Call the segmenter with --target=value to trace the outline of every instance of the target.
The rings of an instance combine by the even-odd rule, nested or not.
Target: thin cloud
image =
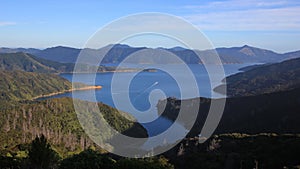
[[[158,13],[154,13],[153,15],[150,13],[145,13],[145,15],[137,15],[137,17],[133,16],[126,17],[111,23],[108,27],[105,27],[105,30],[116,31],[116,32],[121,31],[126,31],[130,32],[132,31],[137,32],[141,30],[158,31],[176,31],[189,30],[190,28],[179,19],[178,20],[170,19],[172,17],[161,15]]]
[[[16,25],[16,23],[14,22],[0,22],[0,26],[7,26],[12,25]]]
[[[200,11],[195,14],[186,15],[185,18],[202,29],[209,30],[292,30],[296,31],[300,30],[300,6],[294,5],[289,1],[279,1],[275,2],[263,1],[241,1],[232,0],[228,1],[219,2],[213,2],[203,6],[199,7],[194,6],[196,11],[197,8]],[[212,10],[212,8],[222,8],[226,6],[232,10]],[[208,8],[203,8],[206,6]]]
[[[235,10],[250,9],[257,8],[255,9],[264,8],[271,8],[286,7],[291,6],[300,5],[300,2],[296,1],[289,0],[273,1],[274,0],[270,1],[252,0],[242,0],[244,1],[238,0],[229,0],[225,1],[213,1],[206,4],[198,5],[187,5],[182,8],[199,11],[204,10],[218,9],[225,10]]]

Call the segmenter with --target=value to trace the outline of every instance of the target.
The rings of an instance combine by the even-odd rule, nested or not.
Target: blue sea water
[[[158,117],[155,105],[159,99],[164,99],[167,97],[174,97],[184,99],[186,99],[195,95],[198,96],[210,98],[215,97],[225,97],[221,95],[214,93],[212,89],[222,83],[220,78],[216,78],[217,80],[210,81],[206,68],[203,65],[197,64],[188,65],[197,83],[199,94],[192,93],[184,97],[180,92],[180,86],[189,86],[190,81],[186,80],[181,81],[182,84],[178,84],[174,76],[165,71],[148,72],[144,71],[138,72],[123,72],[115,73],[111,72],[103,73],[97,73],[96,77],[92,74],[76,74],[76,82],[81,82],[90,85],[100,85],[103,87],[101,90],[77,91],[73,97],[94,102],[95,98],[91,98],[92,93],[95,92],[96,97],[96,101],[104,103],[121,110],[132,114],[147,130],[150,136],[154,136],[159,134],[164,131],[174,123],[164,117]],[[229,64],[224,66],[226,76],[237,73],[239,68],[249,65],[243,64]],[[188,75],[173,65],[164,65],[166,69],[170,70],[174,73],[175,71],[176,77],[183,79]],[[112,83],[116,83],[121,86],[126,84],[130,80],[129,88],[120,90],[116,89],[112,89]],[[116,105],[112,98],[119,98],[118,100],[129,98],[131,106],[125,101]],[[73,79],[74,74],[60,74],[60,76],[65,78],[71,82]],[[50,97],[52,98],[67,97],[72,97],[72,92],[58,95]],[[218,76],[223,77],[218,71],[214,72],[212,67],[209,76],[215,77]],[[180,125],[178,125],[178,130],[186,130]],[[115,75],[118,75],[116,80],[112,81]],[[147,65],[148,69],[152,65]],[[155,100],[151,102],[151,98]],[[133,64],[128,66],[133,67]],[[128,77],[134,77],[131,79]]]

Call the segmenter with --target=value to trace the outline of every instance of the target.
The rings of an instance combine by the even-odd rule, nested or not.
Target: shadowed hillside
[[[226,78],[227,86],[227,96],[231,97],[242,96],[251,96],[266,93],[270,93],[279,91],[283,91],[290,90],[296,88],[300,86],[300,58],[289,60],[279,63],[265,65],[261,65],[255,68],[255,67],[247,71],[235,74],[230,76]],[[224,84],[213,89],[218,92],[220,88],[224,88]]]
[[[202,144],[198,143],[198,138],[187,138],[175,147],[163,154],[163,155],[169,159],[176,169],[197,169],[201,168],[210,169],[252,169],[256,168],[271,169],[279,169],[283,168],[296,169],[300,168],[300,161],[298,155],[300,152],[300,135],[288,134],[278,135],[274,133],[263,133],[254,135],[250,135],[238,133],[225,134],[215,135]]]
[[[300,126],[298,120],[300,117],[300,88],[288,91],[253,96],[233,98],[228,98],[226,101],[225,109],[221,120],[215,132],[216,134],[223,133],[239,132],[242,133],[250,133],[254,134],[264,132],[287,133],[300,133]],[[181,102],[186,102],[187,108],[191,107],[194,99],[182,100],[177,100],[173,98],[169,98],[167,101],[167,105],[165,110],[160,110],[160,105],[164,105],[166,100],[159,103],[158,106],[159,112],[162,112],[162,115],[172,120],[175,120],[181,107],[180,108]],[[197,136],[200,132],[206,119],[208,111],[212,100],[203,98],[194,98],[201,100],[198,116],[195,124],[189,134],[190,137]],[[188,117],[188,112],[184,115]]]

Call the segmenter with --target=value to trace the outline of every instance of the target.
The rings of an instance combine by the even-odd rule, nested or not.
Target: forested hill
[[[35,97],[63,91],[68,90],[72,88],[72,83],[67,80],[57,75],[51,74],[36,73],[19,71],[0,71],[0,100],[3,101],[12,101],[29,100]]]
[[[259,133],[269,133],[273,132],[278,133],[300,133],[300,125],[298,121],[300,118],[300,88],[287,91],[252,96],[232,98],[227,98],[224,112],[222,118],[216,131],[216,133],[230,133],[234,132],[245,133],[250,133],[254,134]],[[193,99],[185,100],[178,100],[170,98],[169,99],[159,103],[158,106],[159,113],[163,111],[162,115],[172,120],[175,120],[181,107],[181,102],[186,102],[187,106],[186,109],[193,106]],[[189,135],[192,137],[197,136],[200,132],[206,119],[208,111],[212,100],[203,98],[194,98],[201,100],[198,116],[195,124]],[[167,101],[166,109],[162,111],[163,106],[165,101]],[[188,117],[188,112],[184,115]]]
[[[258,66],[257,68],[252,68],[244,72],[239,73],[226,78],[227,86],[227,96],[231,97],[242,96],[252,96],[260,94],[269,93],[294,89],[300,87],[300,58],[297,58],[278,63]],[[224,87],[224,84],[214,89],[216,92],[220,91],[219,89]]]
[[[60,63],[43,59],[41,58],[36,57],[30,54],[20,52],[18,53],[0,53],[0,70],[6,70],[10,71],[14,70],[18,70],[30,72],[50,73],[67,72],[72,72],[74,67],[74,64],[70,63]]]
[[[11,71],[17,70],[29,72],[48,73],[70,73],[74,71],[75,63],[62,63],[41,58],[34,55],[21,52],[17,52],[19,53],[0,53],[0,70],[4,70]],[[94,65],[90,65],[83,63],[78,63],[77,66],[77,70],[81,70],[79,71],[84,73],[98,71],[96,72],[118,71],[136,71],[140,69],[132,68],[118,68],[118,70],[115,69],[118,67],[112,66],[104,66],[102,65],[98,66]],[[94,59],[89,63],[94,63],[96,59]]]
[[[0,155],[12,152],[22,151],[22,145],[30,142],[38,135],[42,134],[46,136],[62,155],[66,155],[71,152],[77,152],[94,145],[92,141],[85,135],[77,118],[77,115],[73,106],[73,100],[70,98],[64,98],[39,101],[30,101],[35,97],[70,90],[72,87],[71,83],[65,79],[54,74],[39,73],[19,71],[0,71]],[[89,117],[93,115],[102,116],[112,126],[118,131],[130,136],[137,137],[148,137],[147,131],[130,115],[117,110],[100,102],[98,106],[102,114],[95,114],[96,110],[95,103],[83,101],[83,104],[89,106],[89,112],[85,112],[85,118],[98,119],[95,117]],[[108,133],[100,133],[103,137],[108,138],[113,137]],[[80,84],[79,87],[84,84]]]
[[[21,151],[25,148],[26,144],[31,142],[37,135],[45,135],[50,141],[52,145],[63,157],[74,152],[79,152],[91,146],[95,145],[84,132],[78,120],[73,106],[73,102],[71,98],[61,98],[59,99],[54,99],[41,101],[14,103],[15,104],[5,103],[0,105],[0,154],[5,155],[8,153],[16,153]],[[124,118],[124,113],[106,105],[99,103],[98,106],[107,122],[118,131],[133,137],[146,137],[148,136],[146,131],[140,124],[135,122],[133,117],[128,114]],[[89,112],[84,114],[88,117],[94,115],[91,111],[94,111],[94,103],[84,102],[84,104],[90,107]],[[112,137],[107,133],[98,133],[107,138]]]
[[[250,169],[281,169],[285,168],[290,169],[299,169],[300,163],[298,154],[300,153],[300,135],[294,134],[288,134],[278,135],[274,133],[264,133],[252,135],[237,133],[231,133],[229,134],[225,134],[215,135],[202,144],[199,143],[197,138],[191,138],[183,140],[180,144],[163,154],[163,155],[169,159],[176,169]]]

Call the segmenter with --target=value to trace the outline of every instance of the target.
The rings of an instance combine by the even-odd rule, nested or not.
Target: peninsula
[[[57,95],[71,92],[76,91],[91,90],[98,90],[102,89],[102,86],[97,85],[95,86],[90,86],[78,87],[77,89],[77,87],[70,89],[65,90],[57,92],[55,92],[47,94],[43,94],[32,98],[31,100],[35,100],[47,97],[49,97]]]

